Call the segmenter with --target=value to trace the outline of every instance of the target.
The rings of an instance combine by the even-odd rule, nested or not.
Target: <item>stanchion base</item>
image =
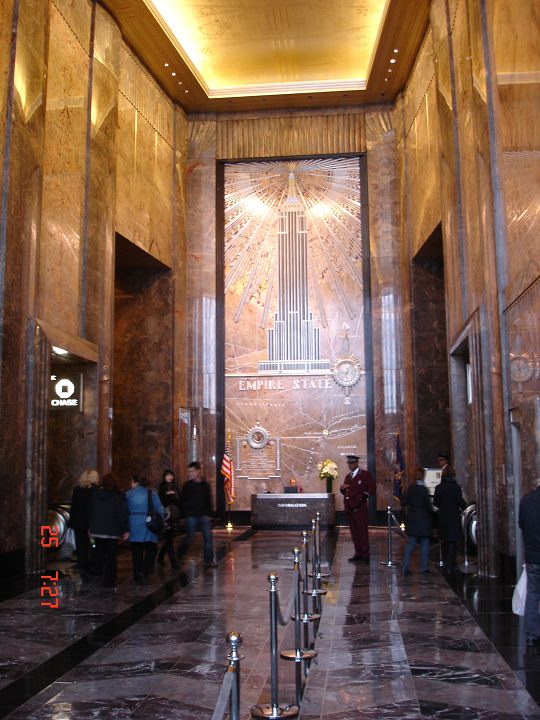
[[[318,573],[314,576],[318,579],[326,579],[330,577],[331,575],[331,573]],[[312,573],[308,573],[308,577],[312,579],[313,575]]]
[[[328,594],[326,589],[312,589],[314,590],[304,591],[303,590],[303,594],[315,597],[316,596]]]
[[[379,564],[389,567],[397,567],[399,563],[394,561],[379,561]]]
[[[256,705],[251,708],[251,718],[268,718],[275,720],[282,718],[293,718],[298,716],[299,712],[299,707],[295,705],[280,705],[275,707],[270,704],[264,705]]]
[[[307,613],[307,615],[302,614],[299,620],[303,623],[307,623],[319,621],[321,619],[321,615],[316,613]],[[291,616],[291,618],[294,622],[296,620],[296,616]]]
[[[474,566],[477,564],[473,563],[470,562],[466,564],[464,563],[458,566],[461,573],[466,574],[473,574],[477,573],[477,568]]]
[[[310,660],[317,656],[317,652],[313,650],[308,649],[304,649],[300,651],[300,656],[298,656],[295,649],[287,650],[280,652],[280,657],[285,660],[289,661],[304,660]]]

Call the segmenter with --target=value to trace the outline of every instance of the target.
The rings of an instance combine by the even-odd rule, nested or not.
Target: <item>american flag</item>
[[[221,473],[224,478],[224,491],[226,503],[230,506],[235,501],[235,481],[234,468],[231,456],[230,442],[228,442],[223,457],[221,469]]]
[[[394,479],[393,496],[396,501],[401,502],[403,491],[403,479],[405,467],[405,464],[400,444],[400,435],[398,430],[396,440],[395,460],[394,475]]]

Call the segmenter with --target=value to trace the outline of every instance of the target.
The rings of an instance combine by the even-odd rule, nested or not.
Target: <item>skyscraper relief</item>
[[[309,309],[308,285],[307,230],[306,216],[303,205],[296,192],[294,175],[291,171],[289,175],[288,197],[284,201],[278,215],[278,310],[274,317],[274,327],[268,330],[268,360],[259,362],[259,372],[318,372],[330,369],[330,360],[320,359],[320,344],[319,329],[315,326],[312,313]]]

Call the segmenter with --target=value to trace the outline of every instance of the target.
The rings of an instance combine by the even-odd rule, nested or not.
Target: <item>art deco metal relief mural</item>
[[[250,492],[279,491],[293,478],[307,491],[324,491],[316,469],[319,460],[329,457],[339,462],[351,451],[366,456],[366,412],[363,273],[359,158],[333,158],[229,164],[225,169],[225,253],[226,427],[230,433],[238,480],[238,508],[249,507]]]

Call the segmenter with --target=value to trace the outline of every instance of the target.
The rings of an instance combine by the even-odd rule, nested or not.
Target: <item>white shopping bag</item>
[[[527,591],[527,580],[526,565],[523,565],[523,570],[518,582],[514,590],[512,600],[512,610],[514,614],[521,616],[525,615],[525,607]]]

